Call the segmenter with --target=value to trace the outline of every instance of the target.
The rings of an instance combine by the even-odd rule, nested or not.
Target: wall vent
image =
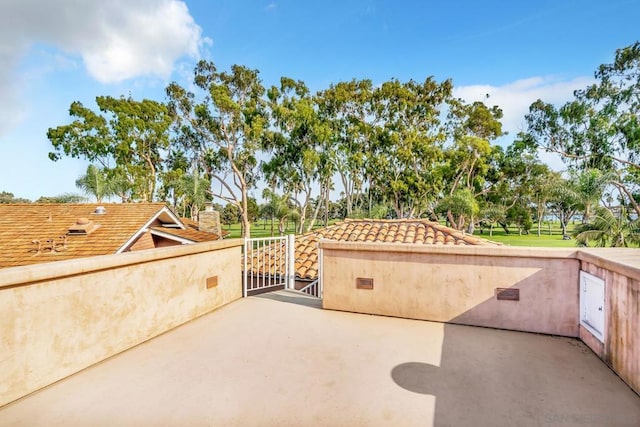
[[[374,282],[373,278],[356,278],[356,288],[359,289],[365,289],[370,290],[374,289]]]

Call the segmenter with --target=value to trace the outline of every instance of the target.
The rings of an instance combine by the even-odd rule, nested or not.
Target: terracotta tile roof
[[[140,203],[126,204],[102,203],[100,204],[0,204],[0,268],[32,264],[115,253],[119,250],[156,215],[161,215],[158,225],[163,221],[172,221],[170,212],[164,203]],[[69,228],[75,224],[79,218],[87,218],[92,226],[98,226],[89,235],[67,235]],[[104,206],[105,214],[95,214],[97,206]],[[51,238],[55,246],[55,251],[51,251]],[[38,244],[33,240],[39,240],[41,249],[38,253]]]
[[[345,221],[301,235],[296,236],[295,253],[295,262],[296,276],[302,279],[313,280],[317,279],[318,269],[318,243],[320,239],[327,239],[339,241],[401,243],[436,245],[500,245],[497,243],[473,236],[425,219],[389,220],[365,220],[347,219]],[[256,256],[256,271],[262,272],[265,268],[260,264],[265,263],[271,264],[266,268],[274,270],[274,259],[259,261]]]

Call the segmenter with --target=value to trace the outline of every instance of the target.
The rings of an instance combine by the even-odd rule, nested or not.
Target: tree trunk
[[[319,215],[320,208],[323,203],[323,194],[324,190],[321,189],[320,195],[319,195],[315,210],[310,222],[306,230],[306,232],[310,232],[313,228],[317,219],[318,213]]]
[[[537,236],[540,237],[541,237],[541,230],[542,216],[539,215],[538,217],[537,232]]]
[[[446,216],[447,214],[447,219],[451,228],[456,228],[457,225],[452,213],[450,210],[448,210]]]
[[[248,216],[248,204],[246,186],[242,192],[242,213],[241,217],[242,223],[242,237],[246,238],[250,238],[250,231],[251,225]]]

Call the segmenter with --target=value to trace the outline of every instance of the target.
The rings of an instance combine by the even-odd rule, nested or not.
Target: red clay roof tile
[[[424,219],[390,220],[358,220],[348,219],[325,228],[318,229],[302,235],[296,236],[295,259],[296,276],[301,279],[312,280],[317,279],[318,261],[318,243],[320,239],[343,241],[394,242],[420,244],[451,245],[499,245],[493,242],[463,233],[435,222]],[[261,269],[259,262],[254,269],[254,272]],[[284,270],[280,272],[284,274]]]

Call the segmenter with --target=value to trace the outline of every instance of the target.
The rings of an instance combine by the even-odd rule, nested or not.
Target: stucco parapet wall
[[[154,249],[155,250],[130,252],[119,254],[89,257],[63,261],[49,262],[26,266],[11,267],[0,269],[0,289],[28,285],[56,278],[61,278],[132,265],[192,255],[207,252],[213,252],[243,245],[243,239],[229,239],[216,241]]]
[[[601,268],[621,274],[632,279],[640,281],[640,249],[635,248],[585,248],[578,251],[577,257],[580,261],[587,262]]]
[[[340,242],[322,239],[319,243],[320,249],[337,250],[355,252],[377,252],[419,254],[465,255],[496,257],[538,258],[555,259],[569,258],[570,259],[577,259],[577,249],[567,248],[540,248],[497,246],[474,246],[466,245],[454,246],[444,245],[440,246],[436,245],[409,244],[401,243],[393,244],[389,243],[355,242]]]

